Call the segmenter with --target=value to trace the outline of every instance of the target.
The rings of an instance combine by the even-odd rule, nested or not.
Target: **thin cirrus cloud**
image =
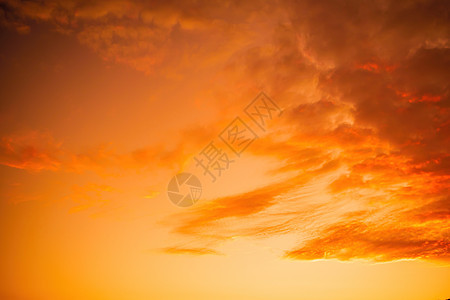
[[[175,233],[199,243],[204,242],[206,247],[167,248],[164,252],[201,255],[219,253],[209,246],[239,236],[262,239],[285,235],[294,236],[295,245],[282,249],[282,256],[291,259],[366,259],[376,261],[388,261],[406,259],[424,259],[448,261],[450,228],[448,206],[450,146],[449,93],[450,63],[448,5],[445,1],[376,1],[365,3],[354,1],[252,1],[239,6],[237,2],[178,2],[176,7],[169,2],[162,4],[137,4],[129,1],[61,2],[34,2],[2,1],[1,24],[29,34],[31,22],[49,22],[62,33],[74,36],[104,60],[126,65],[147,74],[158,72],[172,79],[189,70],[206,70],[217,75],[217,79],[248,94],[262,85],[286,111],[278,124],[281,128],[262,138],[249,149],[248,155],[270,157],[279,160],[278,166],[267,172],[272,175],[289,172],[296,173],[289,178],[239,194],[220,197],[178,215],[179,224],[172,224]],[[31,147],[21,139],[4,138],[2,145],[2,164],[15,168],[42,170],[125,167],[154,163],[165,166],[181,161],[194,150],[181,145],[174,153],[163,154],[163,146],[124,155],[99,150],[92,154],[68,154],[61,145],[48,138]],[[213,86],[219,96],[224,88],[218,84]],[[198,133],[189,136],[204,136]]]
[[[179,254],[198,255],[220,255],[220,253],[214,250],[206,248],[193,248],[173,247],[163,248],[162,251],[163,253],[172,254]]]

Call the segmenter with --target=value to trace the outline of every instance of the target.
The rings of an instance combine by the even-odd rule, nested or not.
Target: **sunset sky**
[[[346,300],[446,300],[450,295],[450,1],[347,0],[154,1],[110,0],[0,0],[0,299],[11,300],[139,300],[143,299]],[[189,172],[201,182],[201,198],[189,207],[176,206],[169,198],[168,184],[176,174]],[[213,145],[220,153],[221,163],[228,159],[227,168],[206,172],[198,162]],[[237,139],[240,149],[230,147],[231,128],[245,128],[247,137]]]

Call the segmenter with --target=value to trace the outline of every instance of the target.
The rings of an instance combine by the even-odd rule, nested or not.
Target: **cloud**
[[[210,129],[199,127],[185,129],[182,136],[187,135],[191,136],[189,142],[176,138],[173,147],[162,144],[150,145],[127,152],[121,153],[111,144],[98,145],[76,152],[64,145],[63,141],[57,141],[49,132],[31,131],[6,135],[1,138],[0,149],[0,164],[10,167],[36,172],[47,170],[57,172],[80,173],[88,171],[93,171],[102,175],[110,175],[129,170],[153,170],[160,168],[176,169],[181,167],[185,161],[197,148],[199,144],[204,144],[210,136]]]
[[[257,1],[243,5],[238,0],[226,3],[227,13],[222,10],[224,4],[219,1],[202,1],[198,2],[186,1],[169,1],[148,3],[135,1],[49,1],[45,2],[2,0],[3,25],[19,28],[26,27],[30,32],[30,24],[34,22],[47,22],[53,24],[55,29],[63,33],[76,35],[79,41],[93,50],[106,61],[122,63],[148,74],[164,74],[169,77],[180,76],[187,70],[195,71],[199,69],[220,67],[237,50],[258,37],[254,32],[255,28],[264,29],[272,22],[270,17],[274,9],[264,1]],[[254,8],[258,6],[258,13],[250,13]]]
[[[288,232],[295,227],[297,218],[308,218],[308,216],[323,214],[325,204],[318,201],[308,201],[301,203],[305,199],[298,196],[299,191],[304,194],[303,188],[308,185],[311,181],[336,171],[339,167],[339,161],[331,160],[314,170],[247,192],[211,200],[200,205],[187,212],[183,212],[170,218],[167,224],[174,226],[174,233],[198,238],[213,243],[231,239],[237,236],[269,236]]]
[[[188,1],[149,3],[126,1],[58,2],[2,1],[0,20],[1,25],[28,32],[34,22],[48,22],[65,34],[71,34],[105,60],[127,65],[145,73],[174,78],[192,77],[206,69],[215,82],[204,89],[221,99],[222,117],[227,116],[230,108],[241,107],[241,100],[263,88],[285,111],[279,121],[249,149],[248,155],[274,157],[279,163],[267,173],[274,176],[290,174],[288,178],[239,194],[219,197],[178,215],[179,223],[172,224],[175,233],[205,243],[208,247],[167,248],[167,252],[204,254],[212,243],[230,239],[235,236],[266,238],[287,235],[295,236],[295,245],[283,248],[284,256],[294,259],[363,259],[381,261],[405,259],[448,260],[449,230],[449,175],[450,148],[449,95],[450,61],[448,4],[445,0],[422,1],[299,1],[239,1]],[[112,172],[121,170],[180,165],[194,151],[192,145],[182,140],[172,149],[159,145],[122,154],[105,145],[83,153],[73,153],[48,137],[41,139],[15,136],[3,138],[0,156],[2,164],[20,169]],[[208,137],[209,131],[186,136]]]
[[[357,1],[343,2],[333,1],[286,1],[290,21],[272,31],[272,39],[268,45],[259,45],[233,57],[230,63],[229,76],[245,81],[247,77],[266,84],[270,94],[285,108],[280,127],[258,141],[249,151],[254,155],[273,156],[281,163],[272,172],[298,172],[303,181],[295,183],[295,176],[284,183],[269,185],[251,192],[213,200],[185,214],[175,231],[209,241],[227,239],[234,236],[261,237],[269,238],[282,235],[296,235],[299,243],[291,249],[285,249],[285,256],[294,259],[361,259],[384,261],[403,259],[448,260],[448,212],[449,200],[446,195],[450,185],[448,170],[449,128],[449,51],[448,6],[442,1],[414,1],[406,3],[391,1],[376,1],[363,5]],[[321,177],[324,188],[323,192],[311,187],[316,194],[305,204],[305,190]],[[336,167],[323,172],[316,171],[333,162],[339,162]]]
[[[58,170],[61,166],[61,162],[58,157],[61,153],[61,143],[56,142],[50,134],[32,131],[31,132],[2,137],[0,147],[0,164],[19,169],[25,169],[33,171],[50,170]]]
[[[172,247],[169,247],[162,249],[162,252],[168,254],[173,254],[192,255],[220,255],[220,253],[212,249],[204,248],[192,248]]]
[[[447,229],[402,225],[397,223],[386,226],[355,221],[351,222],[333,225],[320,233],[320,237],[308,241],[300,248],[286,252],[286,258],[309,260],[320,259],[337,259],[341,260],[360,259],[366,259],[378,262],[406,259],[443,260],[448,261],[450,257],[448,250],[450,246],[449,231]]]

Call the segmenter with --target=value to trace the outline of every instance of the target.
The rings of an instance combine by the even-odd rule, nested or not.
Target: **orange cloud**
[[[59,2],[31,2],[3,1],[1,24],[20,30],[35,21],[52,23],[60,32],[72,35],[106,61],[127,65],[141,72],[172,78],[189,78],[198,72],[212,81],[199,86],[209,91],[198,95],[214,95],[223,102],[218,105],[221,119],[236,107],[241,107],[243,96],[263,87],[286,110],[275,128],[262,137],[249,149],[248,155],[271,157],[279,163],[267,173],[274,176],[289,174],[289,178],[239,194],[219,197],[180,215],[181,222],[174,225],[175,233],[215,242],[229,239],[234,236],[267,237],[289,234],[297,237],[297,245],[284,249],[287,257],[295,259],[366,259],[378,261],[405,259],[448,259],[448,209],[450,129],[449,114],[450,92],[447,81],[450,77],[448,5],[445,1],[374,1],[363,5],[357,0],[344,2],[303,0],[275,2],[256,1],[243,4],[237,1],[222,3],[181,1],[175,6],[170,2],[147,4],[129,1]],[[123,154],[106,146],[82,153],[73,153],[49,138],[39,142],[19,137],[3,139],[0,156],[2,164],[20,169],[110,172],[179,165],[197,150],[188,138],[197,137],[201,144],[208,139],[210,130],[187,134],[171,150],[162,145],[145,147]],[[183,249],[169,248],[168,252],[210,253],[203,246]]]
[[[165,248],[162,250],[164,253],[171,254],[178,254],[197,255],[219,255],[220,253],[212,249],[204,248],[191,248],[171,247],[167,247],[169,248]]]
[[[0,146],[0,164],[10,167],[32,171],[40,171],[44,170],[80,173],[87,171],[94,171],[100,174],[113,174],[125,170],[137,170],[141,169],[152,170],[159,168],[179,168],[192,153],[197,150],[198,145],[206,142],[210,134],[210,130],[202,128],[185,129],[183,133],[190,136],[190,143],[178,140],[174,146],[169,148],[165,145],[152,145],[134,150],[128,153],[120,153],[111,145],[104,145],[96,146],[81,152],[77,153],[64,146],[63,142],[55,140],[51,134],[35,131],[28,132],[23,134],[7,135],[2,138]]]
[[[0,150],[0,164],[15,168],[31,170],[32,171],[51,170],[55,171],[61,167],[61,162],[58,156],[62,153],[61,144],[55,141],[50,134],[34,131],[21,135],[5,136],[1,139]]]
[[[443,260],[448,261],[450,258],[449,252],[450,242],[448,238],[448,231],[441,232],[437,227],[430,231],[430,228],[413,226],[402,226],[396,223],[396,227],[373,224],[367,224],[363,222],[350,222],[331,226],[321,233],[319,238],[307,241],[303,247],[286,253],[286,258],[311,260],[312,259],[338,259],[342,260],[357,259],[367,259],[375,261],[388,261],[405,259]]]

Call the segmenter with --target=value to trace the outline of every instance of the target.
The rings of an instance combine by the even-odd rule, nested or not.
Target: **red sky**
[[[450,297],[450,153],[450,61],[448,1],[315,1],[311,0],[247,1],[82,1],[76,0],[28,1],[0,0],[0,228],[2,276],[0,295],[2,299],[234,299],[445,299]],[[172,204],[166,192],[169,181],[177,172],[192,172],[202,181],[202,197],[193,205],[183,209]],[[195,163],[195,159],[212,141],[234,160],[214,183]],[[229,150],[219,136],[237,116],[258,136],[239,156]],[[244,110],[263,91],[280,109],[264,129],[257,127]]]

